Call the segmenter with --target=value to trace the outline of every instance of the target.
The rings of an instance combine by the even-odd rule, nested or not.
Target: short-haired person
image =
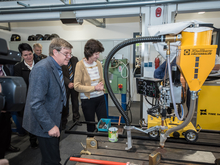
[[[78,58],[74,56],[72,56],[67,66],[62,66],[63,73],[64,77],[64,82],[66,87],[67,95],[67,106],[63,108],[62,117],[62,129],[65,129],[66,125],[68,121],[67,119],[69,114],[69,97],[71,94],[72,112],[72,119],[74,123],[75,121],[77,125],[81,125],[80,124],[78,121],[80,117],[79,110],[79,103],[78,98],[79,94],[74,88],[74,82],[73,82],[75,75],[74,76],[76,64],[78,62]]]
[[[94,122],[95,120],[95,114],[96,114],[99,121],[101,118],[105,118],[107,117],[105,100],[104,97],[104,87],[103,70],[102,65],[98,60],[100,53],[104,51],[103,45],[97,40],[93,39],[91,39],[86,42],[84,49],[84,52],[85,58],[84,58],[76,64],[75,74],[74,81],[74,87],[76,91],[80,92],[81,104],[84,116],[86,121],[89,121]],[[95,128],[95,124],[87,124],[87,131],[90,132],[94,132]]]
[[[31,71],[37,62],[33,57],[33,52],[32,48],[29,44],[25,43],[20,43],[18,47],[19,52],[20,52],[23,59],[23,60],[24,61],[20,62],[14,66],[14,76],[18,76],[23,78],[27,86],[27,90],[29,86],[29,76]],[[30,146],[33,150],[34,149],[38,148],[37,139],[38,138],[34,135],[30,133],[29,134]],[[24,110],[17,112],[17,116],[18,122],[19,122],[21,126],[22,124]],[[25,134],[23,133],[25,132],[23,128],[22,127],[19,133],[21,134]]]
[[[35,43],[33,46],[34,55],[34,59],[37,61],[39,61],[45,58],[47,58],[47,56],[43,54],[42,53],[42,45],[39,43]]]
[[[68,42],[63,39],[59,38],[54,38],[51,42],[49,48],[49,56],[45,59],[38,62],[31,72],[30,77],[29,88],[25,107],[23,125],[24,129],[33,134],[37,136],[42,157],[41,165],[60,165],[60,161],[61,161],[59,148],[61,116],[63,107],[66,103],[66,92],[64,84],[63,75],[61,66],[67,65],[72,55],[71,53],[72,45]]]

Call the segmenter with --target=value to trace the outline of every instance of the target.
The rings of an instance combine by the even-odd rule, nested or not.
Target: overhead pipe
[[[174,4],[179,3],[198,2],[204,1],[211,2],[208,0],[165,0],[167,1],[161,0],[147,0],[143,1],[138,0],[140,1],[118,2],[112,2],[96,3],[76,4],[65,5],[61,5],[41,6],[36,6],[24,8],[6,8],[0,9],[0,14],[9,14],[28,13],[45,12],[72,11],[84,10],[101,9],[109,9],[116,8],[135,7],[139,7],[149,5],[157,5],[171,3],[169,4],[176,3]],[[219,1],[217,0],[211,0],[214,1]]]

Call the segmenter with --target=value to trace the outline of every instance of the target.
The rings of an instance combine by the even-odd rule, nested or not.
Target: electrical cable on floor
[[[69,161],[70,157],[81,157],[81,155],[80,154],[76,155],[74,153],[74,155],[67,158],[64,164],[65,165],[67,165],[68,161]]]
[[[71,157],[68,157],[65,162],[64,165],[66,165],[68,162],[70,158]]]

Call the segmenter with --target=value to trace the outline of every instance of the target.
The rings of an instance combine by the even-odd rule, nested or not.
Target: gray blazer
[[[24,112],[23,123],[22,127],[29,132],[37,136],[42,137],[50,137],[47,132],[51,129],[56,125],[59,129],[60,125],[63,105],[63,95],[61,87],[61,84],[58,71],[53,61],[52,57],[45,58],[47,59],[42,60],[35,65],[30,74],[29,81],[29,88]]]

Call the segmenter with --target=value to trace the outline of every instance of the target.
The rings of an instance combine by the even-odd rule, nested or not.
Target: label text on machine
[[[200,109],[200,115],[207,115],[216,116],[220,116],[220,113],[215,113],[207,112],[207,110],[205,109]]]
[[[184,55],[211,55],[213,50],[211,49],[212,50],[208,49],[190,49],[192,50],[188,49],[185,49],[184,51]]]

